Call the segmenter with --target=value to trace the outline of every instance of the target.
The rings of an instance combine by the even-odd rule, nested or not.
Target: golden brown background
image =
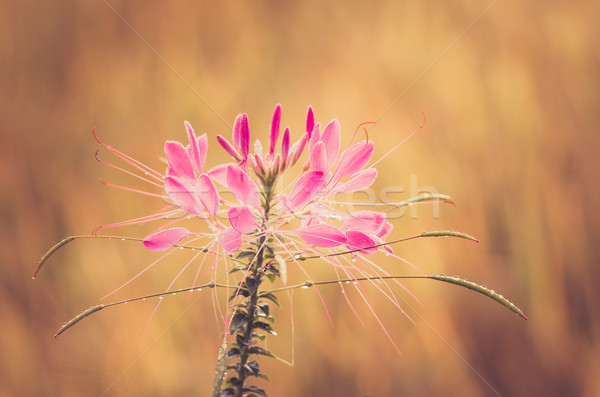
[[[155,200],[101,186],[98,179],[137,186],[132,180],[94,161],[93,126],[105,141],[144,162],[159,168],[164,139],[186,139],[182,121],[189,120],[199,133],[209,133],[211,166],[226,159],[213,137],[218,133],[228,134],[236,113],[248,112],[254,136],[265,137],[274,104],[283,103],[283,123],[300,133],[307,104],[314,106],[318,120],[340,119],[346,145],[357,123],[382,118],[370,132],[379,157],[415,129],[426,115],[425,129],[381,163],[376,189],[405,186],[407,199],[412,174],[420,186],[433,186],[454,198],[458,206],[442,206],[439,219],[433,219],[431,206],[418,207],[418,216],[396,219],[393,237],[404,237],[424,230],[457,229],[479,237],[481,244],[449,239],[431,239],[396,245],[396,251],[428,273],[459,274],[498,290],[518,304],[530,318],[527,322],[490,300],[457,287],[424,280],[404,283],[424,302],[422,308],[398,291],[414,309],[404,306],[417,323],[413,325],[374,290],[368,298],[403,353],[398,356],[358,296],[351,296],[366,325],[362,328],[336,287],[321,288],[336,327],[331,328],[313,290],[294,293],[296,363],[293,367],[266,358],[261,364],[273,382],[264,385],[272,396],[531,396],[600,395],[600,317],[598,309],[600,214],[598,171],[600,80],[599,5],[598,1],[498,2],[469,32],[459,38],[492,2],[463,1],[299,2],[266,1],[154,2],[108,1],[0,2],[0,210],[0,396],[96,396],[120,378],[108,396],[209,395],[219,338],[209,294],[203,297],[145,356],[141,356],[192,302],[187,295],[167,298],[141,338],[137,338],[155,305],[146,301],[103,311],[54,340],[51,335],[65,321],[129,279],[156,257],[134,243],[114,241],[78,241],[54,256],[36,281],[30,278],[34,265],[45,250],[67,235],[89,233],[96,225],[142,216],[161,207]],[[173,257],[110,299],[120,299],[164,290],[185,259]],[[290,303],[284,298],[277,325],[280,335],[269,340],[269,348],[288,360],[291,356]],[[393,274],[415,273],[403,263],[380,257],[380,263]],[[305,264],[315,278],[330,279],[334,274],[326,264]],[[119,229],[124,235],[143,236],[148,226]],[[457,43],[418,81],[419,77],[458,39]],[[185,274],[183,285],[190,284],[193,274]]]

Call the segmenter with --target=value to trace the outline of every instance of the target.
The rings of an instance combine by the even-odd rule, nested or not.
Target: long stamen
[[[113,154],[142,172],[146,175],[152,176],[159,181],[163,181],[163,176],[158,172],[135,159],[119,151],[111,146],[107,145],[100,141],[96,134],[94,128],[93,133],[94,139],[108,150]]]
[[[118,185],[107,182],[101,179],[100,183],[106,186],[111,187],[117,188],[123,190],[150,196],[163,199],[166,199],[167,197],[161,194],[158,194],[144,191],[127,187],[125,186]]]
[[[162,209],[156,213],[151,215],[120,222],[109,224],[99,226],[95,228],[92,234],[96,235],[98,231],[102,229],[118,227],[122,226],[126,226],[145,223],[161,219],[164,219],[169,216],[177,214],[183,211],[179,208],[170,211],[162,212],[166,209]],[[174,206],[169,206],[165,208],[171,208]]]
[[[116,169],[124,173],[151,184],[160,188],[164,188],[164,185],[155,182],[138,175],[134,173],[112,164],[100,159],[99,154],[99,150],[97,150],[95,156],[96,160],[103,164]],[[159,180],[162,182],[162,179]]]

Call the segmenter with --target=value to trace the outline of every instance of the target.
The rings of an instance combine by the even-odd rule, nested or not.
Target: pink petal
[[[281,150],[282,161],[287,164],[289,152],[290,136],[290,131],[289,127],[286,127],[283,134]]]
[[[186,147],[188,156],[191,161],[193,168],[197,170],[200,168],[200,173],[202,172],[201,169],[203,167],[197,167],[200,162],[200,154],[196,137],[195,133],[191,125],[188,121],[185,121],[184,124],[188,135],[189,145]]]
[[[143,240],[143,243],[146,248],[152,251],[162,251],[172,247],[174,245],[181,240],[186,237],[193,235],[190,231],[182,227],[174,228],[161,231],[150,235]]]
[[[270,148],[269,153],[273,155],[280,130],[281,112],[281,104],[277,104],[275,108],[273,113],[271,126],[270,143]]]
[[[314,112],[311,106],[309,106],[307,110],[306,127],[306,132],[307,132],[309,139],[310,137],[312,132],[315,124]]]
[[[258,139],[257,139],[254,144],[254,153],[257,155],[262,157],[262,155],[263,149],[261,141]]]
[[[195,191],[197,196],[200,200],[202,204],[211,216],[214,219],[218,210],[219,198],[217,190],[214,184],[210,178],[207,174],[202,174],[204,175],[200,175],[196,181],[195,187]]]
[[[241,127],[242,115],[238,114],[236,117],[234,124],[233,131],[233,147],[240,151],[241,146],[240,145],[240,137]]]
[[[194,171],[187,151],[181,143],[174,141],[167,141],[164,146],[164,150],[169,166],[168,174],[172,176],[188,178],[194,179]]]
[[[379,233],[377,234],[378,236],[379,237],[383,239],[389,235],[393,229],[393,225],[390,222],[386,221],[383,227]]]
[[[224,229],[221,235],[220,241],[224,250],[230,253],[237,251],[241,246],[241,237],[242,237],[241,233],[237,231],[231,227]]]
[[[367,210],[363,210],[361,211],[357,211],[350,214],[344,219],[342,226],[342,230],[359,230],[367,234],[373,235],[377,235],[383,230],[387,223],[386,216],[384,213]]]
[[[258,154],[255,154],[253,158],[251,155],[250,159],[254,158],[255,164],[256,162],[256,167],[260,174],[264,174],[265,172],[265,167],[263,162],[261,158]]]
[[[236,198],[242,202],[254,207],[259,207],[261,203],[260,196],[257,186],[247,174],[237,165],[229,165],[227,169],[227,185]]]
[[[294,165],[297,161],[301,155],[309,138],[308,134],[304,134],[299,141],[296,142],[292,147],[290,151],[289,158],[291,158],[291,165]]]
[[[327,172],[328,170],[327,165],[326,148],[324,142],[319,142],[311,148],[310,156],[311,168],[316,171],[320,171]]]
[[[311,152],[312,151],[314,146],[320,141],[320,123],[317,123],[314,128],[311,134],[309,142],[309,152]]]
[[[344,233],[337,228],[333,226],[325,224],[317,224],[294,230],[294,233],[301,237],[305,241],[309,244],[320,247],[329,248],[338,246],[345,243],[347,239]]]
[[[217,140],[218,142],[228,154],[238,161],[242,161],[242,157],[236,149],[227,139],[220,135],[217,135]]]
[[[205,163],[208,150],[208,141],[207,136],[208,135],[204,134],[196,138],[196,142],[199,151],[199,155],[197,159],[196,158],[197,163],[195,164],[196,170],[200,175],[203,171],[203,168]]]
[[[165,191],[174,204],[186,211],[193,214],[201,215],[202,211],[201,205],[198,201],[193,189],[189,184],[185,184],[176,179],[168,176],[165,180]]]
[[[373,154],[374,149],[374,145],[372,141],[363,141],[355,144],[342,153],[335,173],[333,178],[341,178],[346,176],[350,176],[361,170],[370,160]]]
[[[377,176],[377,170],[374,168],[370,168],[356,173],[344,186],[343,192],[352,192],[364,189],[368,187],[373,183]]]
[[[349,249],[353,250],[363,248],[360,252],[366,254],[371,254],[377,252],[378,248],[372,246],[377,245],[377,242],[366,234],[360,231],[356,230],[350,230],[345,233],[347,238],[346,245]]]
[[[288,197],[287,204],[289,210],[294,211],[299,208],[303,207],[310,202],[315,199],[318,194],[323,191],[326,183],[325,174],[321,171],[310,171],[301,177],[296,183]]]
[[[209,177],[223,186],[227,186],[227,169],[229,165],[232,165],[236,163],[225,163],[216,166],[207,171],[207,175],[209,175]]]
[[[228,214],[231,225],[235,230],[241,233],[250,233],[258,228],[258,223],[256,218],[249,208],[245,206],[236,206],[238,207],[233,207],[229,210]]]
[[[246,160],[248,156],[249,152],[249,147],[250,133],[249,129],[248,116],[244,113],[242,117],[240,129],[240,148],[243,160]]]
[[[321,135],[321,141],[325,144],[327,156],[327,169],[329,170],[335,163],[339,154],[340,144],[341,140],[340,131],[340,126],[338,121],[334,119],[325,127]]]

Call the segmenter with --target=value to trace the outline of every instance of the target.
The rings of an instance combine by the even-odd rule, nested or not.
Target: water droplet
[[[353,281],[354,286],[355,285],[358,285],[358,281]]]
[[[391,255],[389,253],[385,253],[387,254],[385,255],[389,257]]]
[[[172,295],[176,295],[176,292],[173,292]]]
[[[164,297],[165,296],[159,296],[159,298],[161,301]]]
[[[356,262],[357,261],[356,258],[352,258],[351,260],[352,262]]]
[[[200,291],[203,289],[201,288],[197,288],[196,291]]]
[[[307,289],[310,287],[305,285],[300,287],[302,289]]]
[[[125,238],[121,238],[122,242],[123,241],[127,240]]]
[[[184,247],[182,246],[180,246],[179,249],[184,249]]]
[[[145,297],[141,299],[145,301],[147,299]]]
[[[345,294],[345,291],[343,290],[340,292],[343,294]]]

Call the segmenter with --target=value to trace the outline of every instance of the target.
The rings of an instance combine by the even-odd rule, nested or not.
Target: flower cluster
[[[365,189],[373,183],[377,175],[376,168],[365,168],[373,156],[374,146],[373,141],[365,140],[353,144],[340,154],[341,138],[339,121],[333,119],[322,129],[320,123],[315,123],[313,110],[309,107],[306,120],[306,131],[292,146],[290,128],[285,128],[281,141],[280,152],[276,153],[281,123],[281,105],[276,105],[271,124],[269,150],[265,154],[260,140],[254,142],[252,154],[250,150],[250,132],[247,114],[238,115],[234,123],[232,142],[219,134],[217,141],[235,162],[218,165],[207,171],[203,170],[208,147],[206,135],[196,136],[190,124],[185,122],[189,142],[186,147],[180,142],[166,141],[164,149],[168,165],[164,179],[164,190],[172,204],[186,213],[204,218],[212,230],[212,234],[192,232],[182,226],[159,231],[147,237],[144,241],[146,248],[157,251],[168,249],[185,238],[193,236],[210,236],[228,254],[238,251],[245,244],[262,236],[287,236],[294,242],[298,237],[311,247],[306,248],[311,253],[321,248],[340,248],[346,250],[356,250],[363,254],[370,254],[382,249],[392,252],[390,247],[385,245],[385,238],[392,231],[392,225],[387,221],[385,213],[367,210],[345,213],[334,208],[328,201],[335,195]],[[308,150],[308,159],[288,194],[278,189],[282,176],[298,162],[304,150]],[[216,185],[220,185],[233,194],[235,201],[222,198]],[[300,220],[300,227],[285,229],[296,219]]]

